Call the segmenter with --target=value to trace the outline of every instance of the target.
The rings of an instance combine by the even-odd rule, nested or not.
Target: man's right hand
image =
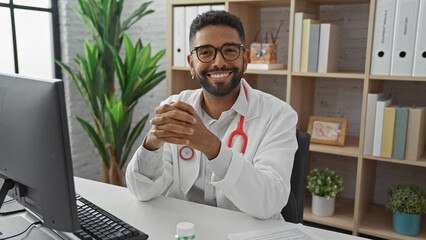
[[[156,150],[163,146],[165,142],[183,145],[189,144],[189,138],[194,132],[193,126],[197,122],[195,117],[196,113],[192,106],[183,102],[179,102],[162,105],[156,108],[156,115],[150,122],[152,126],[150,131],[147,136],[144,147],[149,150]]]

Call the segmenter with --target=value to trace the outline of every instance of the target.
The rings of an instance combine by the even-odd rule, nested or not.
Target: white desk
[[[158,240],[173,240],[176,230],[176,224],[183,221],[188,221],[194,223],[196,236],[196,240],[226,240],[229,234],[283,226],[287,224],[293,224],[275,220],[259,220],[243,213],[172,198],[164,197],[159,197],[147,202],[140,202],[125,188],[76,177],[75,182],[76,192],[87,199],[149,235],[149,239]],[[364,238],[315,228],[307,227],[313,232],[325,240],[359,240]]]

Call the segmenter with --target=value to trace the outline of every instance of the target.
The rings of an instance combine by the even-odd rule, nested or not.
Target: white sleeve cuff
[[[225,176],[232,159],[232,150],[228,147],[222,143],[221,144],[221,145],[219,153],[217,157],[207,162],[207,166],[208,164],[212,169],[216,177],[216,181],[222,180]]]

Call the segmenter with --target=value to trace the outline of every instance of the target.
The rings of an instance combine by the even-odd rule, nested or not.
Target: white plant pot
[[[327,199],[327,198],[314,195],[312,197],[312,211],[314,215],[326,217],[331,216],[334,214],[335,204],[335,197]]]

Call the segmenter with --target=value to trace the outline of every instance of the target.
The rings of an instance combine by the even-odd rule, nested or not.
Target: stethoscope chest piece
[[[184,146],[180,149],[179,154],[181,158],[182,159],[186,161],[191,160],[194,156],[194,150],[191,148],[187,146]]]

